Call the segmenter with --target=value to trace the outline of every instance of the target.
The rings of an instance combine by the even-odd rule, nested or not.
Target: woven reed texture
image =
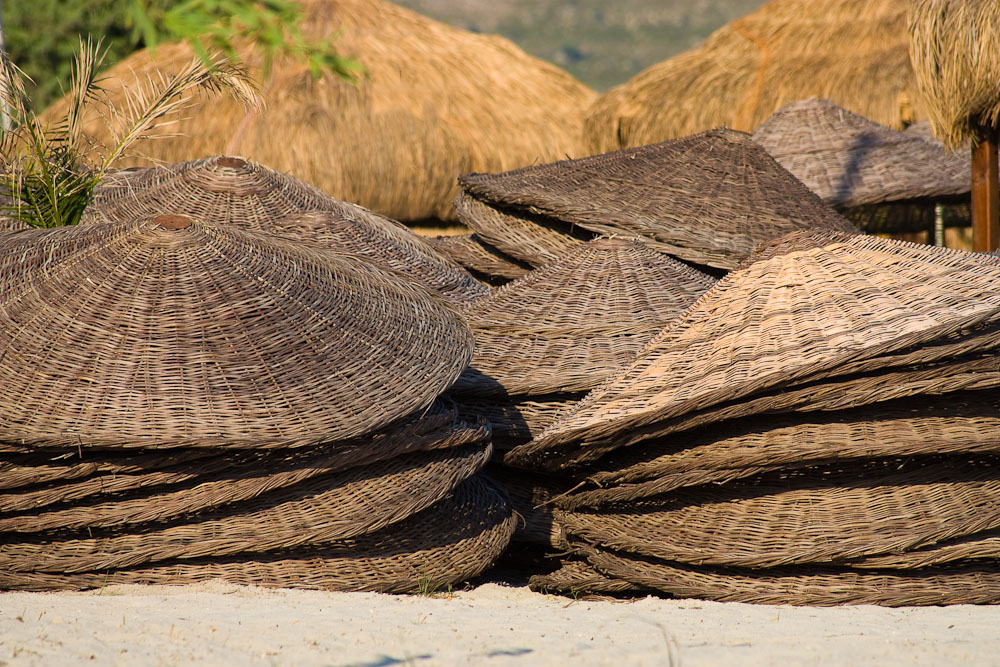
[[[506,281],[520,277],[531,271],[530,267],[507,255],[486,243],[478,235],[472,234],[432,237],[425,240],[439,253],[451,259],[468,270],[474,275],[490,280],[502,279]]]
[[[752,417],[644,443],[642,448],[629,448],[593,463],[593,471],[585,476],[593,484],[560,500],[559,506],[568,509],[647,498],[683,487],[732,481],[772,470],[878,457],[993,452],[1000,451],[1000,398],[995,390],[903,399],[905,400],[834,412]]]
[[[1000,470],[995,459],[971,460],[956,457],[942,461],[888,460],[847,467],[829,467],[790,473],[773,474],[745,482],[676,491],[659,499],[591,512],[555,511],[555,517],[567,533],[608,548],[633,552],[669,561],[703,565],[766,567],[803,563],[829,563],[870,555],[897,553],[1000,526]]]
[[[296,179],[245,159],[232,156],[215,156],[166,166],[126,171],[108,177],[98,189],[93,202],[85,214],[85,222],[117,221],[128,222],[165,212],[226,223],[248,231],[287,237],[303,244],[361,256],[383,269],[406,275],[456,302],[468,301],[489,291],[460,267],[442,257],[417,235],[398,223],[353,204],[339,201]]]
[[[85,536],[67,538],[45,535],[8,534],[0,545],[0,562],[7,571],[79,572],[123,568],[157,561],[279,551],[306,545],[323,544],[368,533],[402,520],[434,504],[485,465],[492,451],[488,446],[469,445],[458,450],[414,453],[385,462],[327,475],[239,503],[181,518],[167,526],[149,525],[109,531],[87,529]]]
[[[490,423],[492,432],[492,442],[497,449],[504,450],[529,441],[554,422],[558,415],[580,400],[583,394],[561,394],[550,396],[534,397],[530,400],[508,402],[498,399],[462,397],[458,403],[459,413],[462,419],[472,422],[482,419]]]
[[[539,447],[535,441],[515,447],[504,454],[504,461],[514,466],[545,469],[551,471],[584,467],[610,452],[644,441],[728,420],[759,414],[774,414],[791,411],[810,412],[839,410],[922,395],[939,395],[978,390],[995,390],[1000,388],[1000,370],[997,366],[995,354],[991,353],[970,359],[961,358],[936,364],[911,367],[901,371],[868,373],[827,382],[818,382],[758,395],[649,425],[620,432],[618,438],[597,444],[589,443],[583,447],[573,441],[565,445]],[[564,413],[569,415],[575,407]]]
[[[237,54],[255,80],[268,82],[261,94],[267,108],[253,115],[232,99],[192,96],[182,119],[161,130],[178,138],[157,137],[135,143],[135,155],[170,163],[198,156],[224,153],[244,155],[304,179],[332,195],[399,220],[454,219],[455,177],[471,171],[498,171],[577,154],[584,110],[597,95],[560,68],[530,56],[505,38],[457,29],[381,0],[304,0],[301,32],[307,40],[325,41],[336,35],[336,52],[356,57],[365,70],[355,85],[327,72],[315,80],[305,63],[293,56],[275,58],[269,77],[262,74],[263,57],[250,43],[238,45]],[[186,43],[171,43],[134,53],[105,72],[103,84],[116,105],[122,106],[126,90],[149,76],[176,71],[196,56]],[[113,144],[107,120],[92,112],[82,119],[84,150]],[[43,113],[43,123],[65,118],[68,101],[65,97]]]
[[[911,3],[907,0],[827,0],[819,4],[810,0],[769,0],[754,12],[720,28],[695,48],[654,65],[601,96],[587,111],[583,137],[587,152],[594,153],[657,142],[720,126],[749,132],[787,102],[820,96],[867,118],[896,129],[928,117],[927,106],[918,89],[908,51],[907,12]]]
[[[173,465],[166,469],[139,470],[131,474],[114,472],[85,479],[34,487],[0,495],[0,512],[37,511],[52,504],[73,502],[80,506],[83,499],[101,504],[92,510],[95,520],[108,521],[124,510],[126,516],[142,510],[142,501],[132,492],[144,489],[159,495],[160,503],[177,497],[185,511],[197,511],[199,502],[217,505],[267,490],[298,483],[313,476],[377,462],[412,451],[428,451],[459,446],[489,439],[489,430],[483,426],[467,428],[452,426],[421,434],[416,432],[422,425],[389,435],[379,434],[355,444],[338,445],[334,448],[312,448],[309,453],[288,454],[231,452],[213,457]],[[72,507],[65,517],[87,512],[86,508]],[[157,512],[167,512],[170,502],[152,509]]]
[[[454,381],[471,357],[473,336],[457,311],[416,284],[346,256],[336,258],[280,240],[181,217],[180,229],[165,228],[160,217],[140,222],[30,231],[0,237],[0,292],[6,297],[0,319],[0,378],[6,390],[0,401],[0,439],[49,446],[299,446],[363,435],[427,405]]]
[[[0,215],[0,234],[28,229],[32,228],[31,227],[17,218]]]
[[[1000,119],[1000,94],[995,83],[1000,79],[1000,61],[995,57],[1000,48],[1000,6],[990,1],[959,2],[935,0],[918,0],[911,3],[908,19],[909,51],[918,89],[926,100],[929,119],[936,135],[949,147],[957,148],[970,141],[978,143],[983,137],[983,128],[997,126]]]
[[[608,577],[581,560],[563,560],[559,569],[543,575],[533,575],[529,581],[529,586],[534,590],[546,593],[558,593],[586,600],[590,596],[623,595],[623,594],[639,596],[646,595],[650,590],[620,579]]]
[[[3,453],[0,462],[0,490],[21,489],[25,487],[41,486],[56,482],[64,483],[105,474],[110,479],[117,475],[130,475],[155,471],[206,459],[211,460],[218,457],[218,452],[206,449],[194,450],[172,450],[165,452],[155,451],[148,454],[137,454],[129,452],[96,452],[92,450],[73,452],[64,451],[27,454],[15,454]]]
[[[652,248],[696,264],[731,270],[760,243],[797,230],[822,228],[857,233],[856,228],[802,184],[745,133],[724,129],[717,129],[666,142],[496,174],[469,174],[459,179],[466,192],[491,205],[524,210],[569,225],[576,225],[597,233],[643,237]],[[496,241],[470,222],[475,231],[495,245]],[[508,248],[498,245],[500,249],[511,254]]]
[[[288,455],[242,460],[227,469],[197,477],[187,484],[155,488],[143,493],[129,493],[109,499],[98,496],[89,505],[78,501],[62,507],[46,508],[40,512],[0,517],[0,532],[29,532],[106,527],[167,520],[184,515],[248,501],[261,495],[281,489],[303,489],[305,484],[320,490],[332,482],[318,478],[362,466],[392,466],[391,458],[409,452],[445,450],[486,440],[489,436],[489,429],[456,427],[413,438],[409,445],[404,445],[405,433],[389,436],[382,442],[374,441],[343,449],[328,449],[315,454],[294,452]],[[365,451],[365,444],[373,444],[371,456]],[[62,493],[57,491],[55,500],[61,499]]]
[[[822,247],[773,257],[726,276],[673,325],[652,340],[631,365],[624,367],[525,448],[524,454],[582,441],[582,450],[594,443],[617,448],[653,434],[637,432],[640,428],[766,392],[839,374],[869,372],[888,365],[883,358],[896,353],[899,361],[936,360],[976,346],[976,340],[953,343],[947,336],[998,321],[1000,300],[993,286],[1000,277],[1000,267],[975,255],[866,236],[854,236]],[[925,354],[920,346],[943,340],[948,342]],[[886,384],[884,401],[899,389]]]
[[[872,556],[850,561],[849,565],[853,568],[872,569],[899,569],[906,570],[959,562],[979,560],[992,561],[994,565],[1000,558],[1000,531],[993,530],[962,537],[903,553]]]
[[[712,278],[634,240],[600,238],[574,249],[552,262],[474,302],[462,310],[476,337],[476,348],[469,366],[452,387],[455,396],[516,396],[588,391],[633,358],[644,345],[716,283]]]
[[[777,161],[829,204],[840,209],[868,204],[968,194],[971,184],[967,158],[946,150],[938,143],[885,127],[825,100],[811,99],[785,105],[753,131],[752,138],[766,149]]]
[[[463,223],[475,231],[477,237],[518,261],[532,267],[538,267],[555,260],[564,253],[595,237],[595,233],[563,224],[558,220],[509,207],[500,206],[491,201],[483,202],[464,188],[455,202],[456,212]],[[473,174],[460,177],[459,182],[464,187],[467,179],[477,177]]]
[[[474,577],[490,566],[507,546],[514,529],[514,518],[501,490],[478,476],[458,486],[455,493],[416,515],[375,532],[317,547],[300,549],[269,555],[244,554],[226,558],[179,561],[125,570],[73,574],[0,572],[0,589],[41,590],[86,589],[114,583],[185,584],[220,578],[238,584],[290,588],[315,588],[344,591],[413,592],[424,586],[449,586]]]
[[[956,566],[910,571],[855,570],[848,568],[783,568],[756,570],[722,569],[687,567],[592,547],[583,549],[591,565],[607,575],[681,598],[696,598],[727,602],[824,606],[866,604],[889,606],[911,606],[969,604],[994,604],[1000,601],[1000,572],[994,564]]]

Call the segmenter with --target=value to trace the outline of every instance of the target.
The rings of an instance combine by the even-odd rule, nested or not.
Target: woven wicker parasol
[[[936,204],[948,204],[947,216],[953,225],[968,225],[969,168],[967,156],[946,150],[939,142],[926,140],[912,134],[896,131],[859,116],[826,100],[812,99],[785,105],[754,131],[752,136],[781,164],[826,202],[842,211],[844,215],[869,232],[909,232],[927,230],[933,227]]]
[[[548,219],[551,226],[567,232],[574,225],[596,233],[640,236],[655,249],[693,263],[731,270],[760,243],[793,231],[818,228],[857,233],[856,229],[803,185],[744,133],[718,129],[658,144],[495,174],[472,174],[459,178],[465,193],[511,216],[521,212]],[[476,232],[508,254],[517,255],[468,220]]]
[[[595,462],[591,472],[579,473],[594,484],[560,499],[559,506],[570,509],[646,498],[690,486],[731,481],[774,470],[877,457],[994,452],[1000,451],[1000,399],[995,391],[979,391],[928,397],[920,397],[832,412],[751,417],[647,442],[640,448],[628,448]]]
[[[590,596],[599,597],[613,595],[624,595],[639,596],[647,594],[651,589],[640,587],[623,580],[609,577],[595,569],[584,561],[566,559],[561,562],[559,569],[543,575],[533,575],[529,581],[529,586],[534,590],[546,593],[558,593],[572,596],[579,599],[586,599]]]
[[[84,222],[132,221],[165,212],[196,217],[233,225],[244,230],[286,237],[306,245],[362,256],[381,268],[408,276],[456,302],[470,300],[489,292],[462,268],[443,258],[418,236],[398,223],[354,204],[339,201],[296,179],[245,159],[231,156],[216,156],[162,167],[122,171],[107,178],[97,190],[94,201],[86,210]]]
[[[3,536],[0,562],[7,571],[79,572],[106,569],[118,569],[156,561],[270,552],[350,538],[371,532],[404,519],[434,504],[479,470],[490,457],[490,447],[476,444],[453,450],[412,453],[387,461],[316,477],[298,484],[262,494],[253,499],[175,518],[170,524],[115,525],[111,529],[85,528],[80,535],[11,533]],[[24,516],[29,524],[34,517]]]
[[[841,468],[836,466],[767,475],[743,482],[679,490],[660,498],[594,512],[571,512],[555,509],[555,518],[567,534],[610,548],[682,563],[748,567],[771,567],[801,563],[834,563],[871,555],[899,553],[946,540],[1000,527],[1000,477],[996,459],[970,460],[963,456],[925,463],[921,459],[877,461]]]
[[[480,573],[492,564],[508,544],[514,529],[514,520],[501,490],[477,476],[459,486],[454,493],[421,513],[372,533],[316,547],[302,548],[272,555],[242,554],[226,558],[179,561],[132,569],[73,574],[0,572],[0,589],[49,590],[93,588],[115,583],[184,584],[219,578],[238,584],[293,588],[316,588],[347,591],[366,590],[389,592],[412,592],[423,586],[443,586],[456,584]]]
[[[536,396],[529,399],[512,402],[494,398],[461,397],[458,406],[461,417],[472,422],[482,419],[490,423],[492,430],[492,442],[500,451],[528,442],[555,421],[558,415],[583,398],[583,393],[546,396]]]
[[[476,337],[476,349],[469,367],[457,380],[452,390],[455,396],[494,395],[539,395],[590,390],[632,358],[645,344],[714,284],[713,278],[631,240],[608,238],[593,240],[462,309]]]
[[[886,606],[944,605],[956,604],[994,604],[1000,601],[1000,573],[994,564],[976,564],[908,571],[857,570],[845,567],[794,567],[756,570],[689,567],[594,547],[582,547],[589,562],[604,574],[681,598],[698,598],[718,601],[769,604],[826,606],[852,604],[876,604]]]
[[[472,335],[453,308],[414,283],[346,256],[337,259],[287,242],[180,216],[162,216],[145,221],[24,232],[0,237],[0,292],[5,295],[0,321],[0,378],[6,390],[0,401],[0,439],[47,446],[237,446],[256,447],[299,446],[361,436],[430,404],[457,376],[471,357]]]
[[[872,373],[888,366],[932,362],[941,365],[912,372],[948,376],[950,360],[958,354],[996,346],[996,334],[963,338],[958,332],[977,326],[994,326],[1000,316],[1000,298],[993,287],[1000,276],[1000,266],[973,254],[864,236],[845,237],[820,248],[780,255],[753,264],[724,278],[675,324],[652,341],[632,363],[591,394],[524,449],[525,454],[582,441],[582,451],[595,442],[611,449],[652,436],[656,429],[639,434],[639,428],[713,408],[726,409],[730,402],[747,403],[752,396],[766,392],[789,393],[790,385],[853,373]],[[885,382],[879,387],[877,375],[868,378],[870,398],[854,405],[892,399],[896,388]],[[773,411],[791,398],[780,395],[763,409]],[[971,387],[950,386],[950,391]]]
[[[530,271],[530,267],[492,247],[475,234],[464,234],[460,235],[431,237],[426,240],[438,252],[464,267],[475,275],[492,282],[505,282],[522,276]]]

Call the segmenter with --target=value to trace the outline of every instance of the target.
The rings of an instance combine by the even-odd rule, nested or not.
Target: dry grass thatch
[[[584,129],[584,146],[593,153],[663,141],[722,125],[748,132],[785,103],[814,96],[825,98],[865,117],[896,129],[926,117],[909,60],[906,24],[908,0],[771,0],[755,12],[717,30],[699,47],[652,66],[599,98],[588,111]]]
[[[993,0],[916,0],[909,15],[910,55],[918,87],[925,98],[928,114],[936,135],[949,147],[958,148],[968,141],[978,143],[982,126],[996,126],[1000,117],[1000,33],[1000,4]]]
[[[134,150],[159,161],[177,162],[213,154],[240,154],[296,176],[337,197],[404,221],[435,217],[454,219],[455,176],[472,171],[493,172],[562,158],[576,151],[585,109],[595,93],[556,67],[529,56],[508,40],[455,29],[380,0],[304,0],[303,35],[312,40],[338,35],[335,45],[340,53],[356,58],[366,70],[363,80],[355,86],[328,73],[315,81],[305,63],[276,60],[270,78],[261,83],[267,110],[249,116],[237,102],[227,99],[197,100],[182,122],[162,129],[163,133],[183,132],[184,138],[140,142]],[[144,50],[109,69],[105,84],[115,101],[121,100],[121,88],[157,69],[171,71],[190,61],[193,52],[185,43],[160,46],[155,56]],[[89,140],[107,143],[110,132],[95,113],[85,120],[84,131]],[[259,79],[261,59],[245,47],[240,54]],[[65,115],[65,99],[48,108],[43,117],[51,122]]]

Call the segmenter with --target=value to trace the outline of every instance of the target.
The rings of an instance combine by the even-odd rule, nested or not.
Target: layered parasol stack
[[[469,174],[458,179],[463,190],[456,202],[459,217],[488,245],[517,260],[538,267],[599,234],[638,237],[652,248],[691,264],[723,271],[733,270],[757,245],[794,231],[822,229],[855,233],[856,229],[793,176],[746,134],[721,128],[667,142],[496,174]]]
[[[800,233],[760,252],[722,280],[645,347],[636,358],[532,440],[506,453],[507,463],[560,475],[577,486],[555,500],[555,516],[580,560],[534,584],[579,592],[642,588],[682,596],[735,601],[804,604],[876,603],[888,605],[993,602],[999,601],[1000,437],[996,418],[1000,383],[995,357],[1000,335],[999,263],[992,257],[864,236]]]
[[[451,303],[426,288],[428,279],[380,268],[411,249],[404,236],[357,207],[317,206],[334,200],[308,202],[316,211],[265,224],[314,235],[315,244],[238,228],[266,225],[249,211],[270,195],[268,174],[247,163],[220,158],[163,170],[131,172],[104,190],[88,222],[76,228],[19,231],[0,236],[0,373],[6,388],[0,403],[0,587],[38,590],[94,587],[117,582],[182,583],[220,577],[237,583],[344,590],[407,591],[459,582],[487,568],[507,545],[514,526],[504,492],[478,473],[492,454],[488,424],[462,422],[453,403],[439,398],[466,366],[472,354],[472,334]],[[376,263],[360,252],[335,251],[332,239],[345,243],[359,230],[382,237],[397,253]],[[214,221],[211,202],[166,196],[191,181],[229,203],[230,219]],[[247,178],[248,169],[264,184],[252,192],[232,190],[230,177]],[[142,202],[160,209],[155,215],[128,208]]]
[[[449,392],[468,419],[487,419],[493,426],[493,442],[500,451],[528,442],[566,409],[631,359],[647,342],[715,283],[713,278],[631,239],[600,238],[569,250],[550,263],[498,289],[492,294],[462,307],[476,338],[476,352]],[[502,467],[495,470],[513,496],[515,506],[526,521],[521,537],[549,543],[553,533],[548,509],[537,511],[551,493],[562,490],[558,480],[507,471]]]

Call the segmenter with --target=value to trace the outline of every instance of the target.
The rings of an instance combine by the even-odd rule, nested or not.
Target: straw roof
[[[161,216],[143,221],[21,232],[0,237],[0,293],[5,294],[0,320],[0,378],[7,389],[0,401],[0,440],[52,446],[282,446],[305,445],[363,435],[427,405],[454,380],[471,358],[472,334],[454,309],[416,284],[347,256],[338,259],[291,243],[181,216]]]
[[[459,377],[452,390],[455,395],[531,395],[583,391],[593,388],[630,359],[653,337],[715,283],[710,277],[632,240],[604,238],[594,240],[462,309],[476,337],[476,349],[468,369]]]
[[[977,143],[983,138],[982,128],[1000,126],[1000,90],[997,86],[1000,74],[1000,5],[991,0],[915,0],[909,13],[910,55],[918,87],[926,101],[928,115],[936,136],[951,148],[957,148],[967,142]]]
[[[169,163],[217,153],[241,154],[305,180],[339,198],[403,221],[454,217],[455,176],[471,171],[499,171],[576,154],[584,110],[596,94],[564,71],[528,55],[506,39],[459,30],[381,0],[302,0],[304,19],[300,29],[307,40],[326,39],[334,35],[337,52],[356,58],[366,70],[357,86],[327,74],[315,81],[305,63],[277,59],[270,78],[261,82],[267,110],[249,117],[239,103],[226,99],[197,100],[184,121],[163,130],[184,133],[178,140],[158,139],[137,144],[134,152]],[[193,55],[187,43],[174,43],[134,54],[107,71],[105,85],[115,101],[121,102],[123,88],[157,70],[169,72],[190,61]],[[104,121],[91,115],[84,127],[86,137],[107,144],[110,135]],[[260,57],[244,47],[238,53],[260,79]],[[64,99],[45,112],[45,120],[62,118],[67,103]]]
[[[936,362],[955,365],[957,354],[981,349],[978,337],[922,348],[951,334],[977,326],[995,325],[1000,317],[1000,300],[995,291],[1000,265],[972,254],[865,236],[844,236],[822,247],[776,256],[727,275],[675,324],[651,341],[635,361],[591,394],[534,441],[521,449],[524,456],[576,442],[580,443],[566,460],[587,456],[652,436],[667,421],[730,402],[746,407],[751,397],[780,387],[782,399],[794,400],[794,383],[878,370],[891,365],[933,378],[943,373],[936,365],[921,371],[912,364]],[[867,399],[858,404],[894,398],[889,391],[873,395],[870,387]],[[995,334],[986,337],[995,346]]]
[[[496,174],[470,174],[459,179],[466,193],[509,214],[520,212],[549,220],[549,224],[566,232],[573,224],[596,233],[640,236],[653,248],[686,261],[731,270],[760,243],[797,230],[816,228],[854,232],[858,231],[781,166],[747,134],[719,128],[667,142]]]
[[[464,302],[488,293],[488,288],[475,281],[469,273],[431,248],[427,242],[399,223],[354,204],[339,201],[292,177],[239,157],[215,156],[167,166],[125,171],[110,176],[102,182],[85,214],[84,222],[115,220],[126,222],[164,212],[198,217],[232,225],[249,231],[282,236],[310,246],[361,256],[383,269],[409,276],[453,301]]]
[[[907,16],[909,0],[771,0],[754,12],[717,30],[700,46],[652,66],[599,98],[588,110],[584,131],[585,148],[592,153],[658,142],[722,125],[749,132],[784,104],[797,100],[819,96],[896,130],[927,117],[927,111],[918,90],[908,54]]]
[[[751,134],[776,160],[826,202],[836,208],[967,194],[970,189],[970,175],[967,158],[946,150],[939,144],[877,124],[826,100],[812,99],[790,103],[778,110]]]

